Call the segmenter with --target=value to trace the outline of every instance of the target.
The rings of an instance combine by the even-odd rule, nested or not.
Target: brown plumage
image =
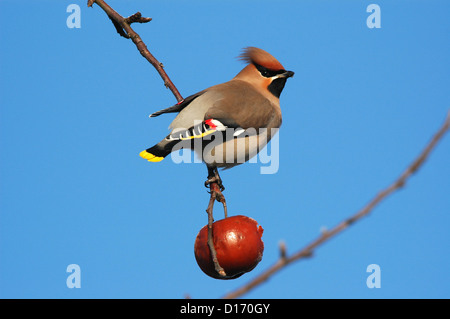
[[[139,155],[148,160],[154,162],[160,161],[182,143],[184,147],[194,148],[196,152],[209,168],[223,167],[228,168],[242,163],[254,156],[266,145],[275,132],[281,125],[282,120],[279,97],[287,79],[295,74],[290,71],[286,71],[280,62],[267,52],[261,49],[248,46],[238,58],[248,63],[232,80],[209,88],[188,97],[181,103],[155,113],[150,116],[154,117],[164,113],[180,112],[170,125],[171,133],[164,139],[154,146],[144,151]],[[201,139],[200,148],[195,146],[195,139]],[[234,130],[235,136],[224,133],[228,130]],[[245,152],[236,152],[243,147]],[[234,154],[226,153],[234,150]],[[213,140],[210,135],[216,135]]]

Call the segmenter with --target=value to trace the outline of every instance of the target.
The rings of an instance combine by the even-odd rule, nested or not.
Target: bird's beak
[[[294,76],[294,72],[292,71],[286,71],[280,75],[284,76],[286,78],[292,77]]]

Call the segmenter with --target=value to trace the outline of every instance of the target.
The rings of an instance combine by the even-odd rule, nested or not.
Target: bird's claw
[[[205,181],[205,187],[210,188],[210,186],[213,182],[214,183],[218,185],[221,192],[225,190],[225,186],[224,188],[221,178],[217,175],[210,177]]]

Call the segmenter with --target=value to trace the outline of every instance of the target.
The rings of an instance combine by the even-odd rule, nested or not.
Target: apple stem
[[[210,200],[206,211],[208,215],[208,239],[207,243],[211,253],[212,260],[214,264],[216,272],[221,276],[225,277],[226,275],[225,271],[220,265],[217,257],[217,253],[214,245],[213,236],[213,224],[214,220],[213,215],[213,209],[215,201],[221,202],[223,206],[224,210],[224,215],[227,219],[227,207],[225,198],[222,192],[224,189],[217,168],[208,167],[208,180],[205,182],[205,186],[209,187],[210,191]]]

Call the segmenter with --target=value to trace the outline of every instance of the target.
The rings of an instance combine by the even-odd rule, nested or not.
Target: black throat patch
[[[272,83],[268,86],[268,90],[276,97],[279,98],[287,80],[288,79],[284,77],[280,77],[272,81]]]

